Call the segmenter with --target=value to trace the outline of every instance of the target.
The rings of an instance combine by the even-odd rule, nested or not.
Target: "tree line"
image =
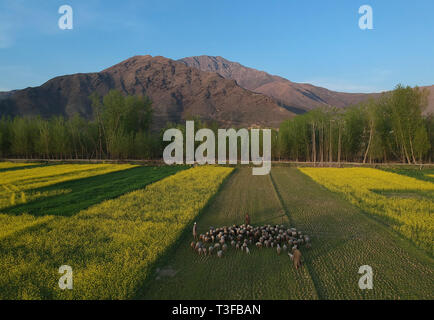
[[[391,92],[383,93],[379,99],[373,99],[350,108],[340,109],[329,107],[319,108],[281,123],[273,154],[274,158],[297,161],[322,162],[359,162],[363,163],[386,162],[401,162],[411,164],[426,162],[431,162],[433,158],[434,130],[434,120],[433,115],[424,116],[423,113],[428,103],[428,91],[417,88],[405,87],[399,85]]]
[[[48,119],[43,119],[39,117],[3,117],[0,121],[0,156],[4,158],[73,159],[152,159],[159,158],[161,154],[160,149],[159,135],[151,132],[150,127],[152,120],[152,111],[151,102],[147,97],[131,96],[123,96],[119,91],[113,90],[102,98],[96,94],[91,94],[93,117],[90,121],[77,114],[68,119],[62,116],[54,116]]]
[[[423,116],[423,112],[427,105],[428,92],[416,88],[398,86],[391,92],[382,94],[380,98],[343,109],[328,107],[319,108],[282,122],[278,130],[272,130],[272,156],[274,160],[304,161],[321,163],[330,162],[360,162],[364,163],[387,162],[420,163],[433,161],[434,129],[434,115]],[[151,131],[152,117],[152,103],[148,98],[136,96],[123,96],[119,91],[113,90],[103,97],[91,94],[93,117],[89,120],[78,115],[68,118],[57,116],[46,119],[39,117],[3,117],[0,121],[0,158],[53,159],[161,159],[166,142],[161,138],[166,128],[179,128],[185,135],[185,124],[168,123],[166,127],[157,132]],[[205,122],[193,117],[196,131],[202,128],[208,128],[217,133],[219,127],[216,122]]]

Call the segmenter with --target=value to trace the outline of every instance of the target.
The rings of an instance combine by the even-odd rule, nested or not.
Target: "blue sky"
[[[195,55],[218,55],[245,65],[285,77],[294,82],[307,82],[335,90],[351,92],[372,92],[392,89],[398,83],[409,85],[434,85],[434,0],[400,0],[289,0],[275,1],[213,0],[145,0],[141,1],[77,0],[0,0],[0,91],[40,85],[54,76],[74,73],[99,71],[134,55],[160,55],[174,59]],[[359,15],[358,8],[366,3],[373,8],[374,30],[361,30],[358,25]],[[73,30],[59,30],[59,7],[64,4],[70,5],[74,12]]]

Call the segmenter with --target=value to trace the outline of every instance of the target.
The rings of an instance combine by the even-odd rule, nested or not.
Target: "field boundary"
[[[434,163],[411,164],[399,162],[381,163],[342,162],[303,162],[297,161],[271,160],[272,166],[283,166],[306,167],[369,167],[373,168],[390,167],[395,167],[419,169],[434,168]],[[1,158],[0,162],[11,162],[18,163],[37,162],[43,164],[49,164],[74,163],[78,164],[82,163],[107,164],[132,164],[156,166],[166,165],[162,159],[154,159],[150,160],[144,159],[39,159]],[[235,165],[226,164],[222,166],[235,167],[239,166],[239,164]],[[252,164],[244,166],[254,167]]]
[[[236,173],[237,169],[235,167],[223,180],[217,190],[209,199],[203,208],[199,210],[198,214],[194,218],[190,223],[185,226],[179,237],[175,240],[173,244],[168,247],[148,268],[149,272],[147,277],[139,284],[137,285],[133,299],[142,299],[143,295],[140,294],[140,289],[146,288],[151,281],[153,280],[152,275],[154,275],[157,268],[160,267],[164,267],[167,263],[171,256],[186,238],[191,235],[193,224],[195,219],[197,219],[206,212],[209,207],[215,200],[217,196],[225,186],[231,177]]]

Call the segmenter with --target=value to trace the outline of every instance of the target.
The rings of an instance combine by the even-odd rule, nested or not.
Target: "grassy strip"
[[[319,297],[323,299],[434,299],[432,285],[434,283],[433,260],[423,252],[412,245],[406,240],[400,238],[389,228],[373,219],[347,201],[339,194],[330,191],[296,169],[288,168],[273,168],[272,174],[278,189],[296,227],[312,236],[312,249],[303,251],[304,258],[317,288]],[[374,276],[374,290],[359,290],[358,281],[361,276],[358,271],[361,265],[369,265],[373,268]]]
[[[252,246],[250,256],[231,247],[221,260],[214,256],[199,256],[191,251],[190,244],[192,237],[189,229],[189,236],[182,240],[173,255],[167,258],[164,265],[160,265],[160,270],[153,274],[153,278],[143,290],[142,297],[146,299],[313,299],[317,298],[311,277],[305,268],[296,271],[287,255],[278,256],[273,249],[257,249]],[[244,223],[244,216],[247,211],[250,215],[252,224],[288,224],[288,219],[284,213],[271,183],[269,176],[252,176],[251,168],[239,168],[227,182],[224,188],[216,195],[215,199],[201,217],[197,220],[199,232],[203,233],[211,226],[217,227],[225,225],[240,224]]]

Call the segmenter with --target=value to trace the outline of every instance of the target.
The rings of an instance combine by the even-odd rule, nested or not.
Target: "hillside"
[[[153,101],[154,117],[154,129],[158,129],[164,126],[168,121],[179,122],[193,116],[206,120],[215,120],[222,126],[268,126],[277,127],[282,120],[294,116],[294,114],[278,105],[274,99],[264,95],[252,92],[241,87],[233,80],[227,79],[215,73],[204,72],[179,62],[162,57],[153,57],[148,55],[133,57],[100,72],[92,73],[67,75],[51,79],[41,86],[22,90],[18,90],[10,94],[3,94],[3,99],[0,99],[0,115],[40,115],[44,117],[56,114],[69,117],[76,113],[89,118],[92,114],[89,96],[94,90],[101,95],[105,94],[111,89],[117,89],[126,94],[146,95]]]
[[[238,63],[227,60],[221,57],[201,56],[182,58],[180,61],[189,66],[197,68],[203,71],[215,72],[226,78],[235,80],[241,86],[249,90],[267,95],[276,99],[283,105],[296,112],[301,113],[325,105],[331,105],[342,108],[362,101],[372,97],[376,98],[380,94],[346,93],[333,91],[308,84],[296,83],[281,77],[268,74],[268,73],[251,68],[246,67]]]

